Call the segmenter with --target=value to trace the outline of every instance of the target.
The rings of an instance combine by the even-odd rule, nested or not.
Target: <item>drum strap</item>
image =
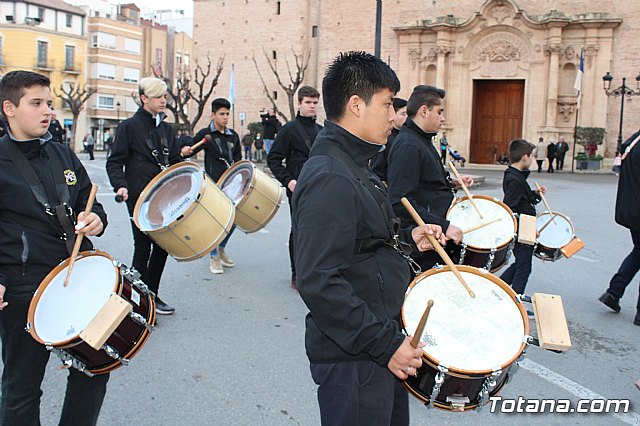
[[[412,248],[405,243],[400,242],[398,235],[400,228],[400,221],[396,218],[390,218],[387,208],[388,203],[386,195],[381,187],[373,183],[367,176],[363,167],[358,166],[352,158],[345,152],[333,144],[326,144],[314,148],[314,155],[327,155],[336,158],[349,168],[349,169],[368,191],[373,197],[380,209],[384,218],[387,228],[388,235],[387,239],[378,239],[372,238],[357,240],[354,249],[354,254],[369,252],[373,252],[384,245],[387,245],[393,248],[408,261],[414,272],[419,273],[420,269],[410,256]],[[369,171],[372,176],[376,176],[370,171]]]
[[[60,236],[65,240],[68,251],[71,255],[75,239],[75,234],[73,220],[73,211],[69,204],[70,198],[69,190],[64,177],[64,169],[60,155],[57,151],[55,153],[48,149],[48,144],[42,146],[49,158],[52,166],[55,187],[59,204],[52,207],[45,190],[36,173],[24,154],[13,142],[1,144],[16,166],[19,172],[26,181],[38,203],[42,205],[48,215],[59,219],[48,223],[48,227],[42,222],[42,227],[38,226],[34,227],[32,222],[39,222],[36,220],[24,221],[16,220],[15,216],[11,220],[23,225],[23,226],[40,230],[44,227],[50,228],[53,225],[58,225],[63,230],[54,234]],[[45,233],[54,235],[49,228]],[[2,217],[7,217],[5,213]]]
[[[295,129],[301,139],[304,143],[307,148],[306,154],[308,155],[312,145],[315,140],[315,136],[312,138],[304,129],[302,123],[296,119],[292,121],[292,122]],[[319,131],[319,126],[314,122],[314,127],[316,131],[316,137]]]

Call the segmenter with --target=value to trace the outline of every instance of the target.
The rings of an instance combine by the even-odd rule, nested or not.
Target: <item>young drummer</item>
[[[546,190],[545,186],[540,187],[540,192],[532,190],[527,181],[533,159],[532,154],[535,148],[533,144],[523,139],[515,139],[509,143],[509,157],[512,164],[505,170],[503,182],[504,201],[514,213],[536,216],[535,205],[541,201],[540,193],[544,194]],[[520,294],[524,292],[532,267],[533,246],[516,242],[513,251],[515,262],[499,277],[512,287],[515,292]]]
[[[8,121],[7,134],[0,139],[0,333],[4,368],[2,379],[2,395],[0,401],[0,425],[40,425],[40,408],[41,386],[50,352],[25,332],[29,305],[34,292],[47,274],[57,265],[69,256],[74,243],[74,234],[82,233],[88,236],[101,235],[107,223],[106,213],[96,200],[90,214],[85,217],[84,212],[92,184],[86,171],[75,154],[65,144],[53,143],[48,129],[51,115],[51,103],[50,82],[48,77],[28,71],[14,71],[5,75],[0,82],[0,98],[3,118]],[[90,378],[78,370],[70,368],[60,425],[95,425],[105,396],[109,373]],[[91,242],[85,238],[80,250],[91,250]]]

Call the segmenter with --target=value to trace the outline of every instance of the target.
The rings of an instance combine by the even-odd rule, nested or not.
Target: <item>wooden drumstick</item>
[[[449,161],[448,164],[450,168],[453,172],[456,177],[460,180],[460,183],[462,188],[466,194],[472,205],[482,220],[483,216],[475,202],[475,201],[472,195],[464,183],[462,179],[457,170],[451,161]]]
[[[553,213],[551,219],[550,219],[537,231],[540,235],[544,229],[552,222],[554,222]]]
[[[76,238],[76,239],[68,268],[66,277],[64,283],[64,287],[68,286],[69,281],[76,258],[78,255],[80,248],[84,235],[83,233],[79,233]],[[84,213],[84,218],[86,218],[91,212],[96,196],[98,188],[98,185],[93,185],[90,193]]]
[[[464,235],[465,234],[466,234],[492,224],[498,222],[502,220],[502,218],[494,218],[496,219],[476,225],[462,231]]]
[[[475,293],[471,290],[451,259],[438,242],[431,234],[425,234],[428,240],[440,256],[450,268],[454,274],[465,288],[471,297],[475,299]],[[410,214],[416,223],[420,226],[426,225],[425,223],[407,199],[405,196],[400,201]]]
[[[420,341],[431,309],[434,303],[433,300],[430,299],[424,312],[419,322],[415,332],[412,338],[410,343],[413,348],[417,348]]]
[[[198,148],[202,145],[208,142],[210,142],[212,141],[212,137],[208,134],[206,135],[205,135],[203,139],[195,144],[191,146],[192,151],[196,150]]]
[[[549,205],[544,195],[540,190],[541,189],[540,185],[539,185],[536,180],[535,184],[539,194],[547,210],[551,215],[551,217],[550,221],[553,221],[555,224],[555,215],[551,210]],[[545,226],[539,231],[537,232],[541,232],[544,227],[546,227],[546,223]]]

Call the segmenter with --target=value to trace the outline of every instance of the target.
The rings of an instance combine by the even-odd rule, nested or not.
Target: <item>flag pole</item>
[[[582,87],[582,80],[584,76],[584,46],[581,46],[580,60],[578,73],[576,78],[576,82],[574,86],[578,91],[576,107],[576,114],[574,128],[573,142],[572,157],[573,155],[572,162],[571,173],[574,173],[574,169],[576,160],[576,145],[577,133],[578,121],[580,110],[581,105]]]

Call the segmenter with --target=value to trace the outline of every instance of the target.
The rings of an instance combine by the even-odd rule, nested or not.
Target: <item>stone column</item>
[[[558,96],[559,70],[559,59],[561,51],[561,45],[558,43],[552,43],[547,46],[547,51],[550,55],[548,75],[548,80],[547,103],[545,127],[549,128],[556,127],[557,108]]]

